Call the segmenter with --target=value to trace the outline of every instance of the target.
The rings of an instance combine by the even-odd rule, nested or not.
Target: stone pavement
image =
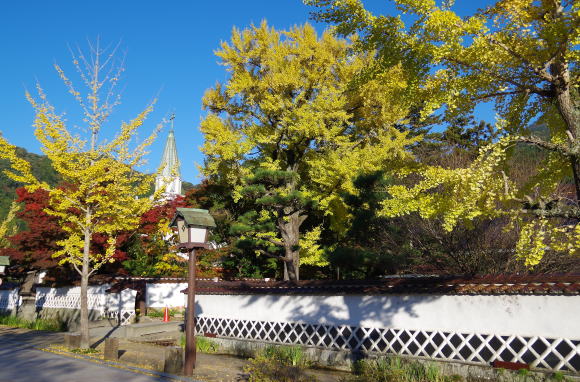
[[[167,380],[162,378],[149,376],[129,371],[103,366],[89,361],[74,359],[36,350],[35,346],[46,346],[51,343],[62,342],[62,333],[51,333],[9,328],[0,326],[0,382],[106,382],[110,381],[115,382],[119,381],[126,382],[150,382]]]
[[[95,357],[91,360],[77,359],[36,349],[51,345],[63,343],[63,333],[55,333],[12,328],[0,326],[0,382],[106,382],[110,381],[139,382],[166,381],[167,379],[145,375],[104,365],[102,361]],[[192,382],[243,382],[248,379],[243,370],[248,361],[241,358],[225,355],[197,353],[197,367],[194,371]],[[120,360],[131,366],[143,367],[143,360],[150,357],[140,356],[139,344],[134,344],[128,348],[125,343],[124,349],[126,353]],[[336,382],[345,373],[317,370],[310,370],[309,374],[316,376],[319,382]],[[181,376],[180,380],[188,379]]]
[[[225,354],[210,354],[198,352],[196,366],[194,370],[193,378],[201,382],[247,382],[248,376],[244,371],[244,367],[248,363],[247,359]],[[148,360],[151,367],[155,363],[152,353],[156,351],[154,346],[147,346],[133,342],[123,341],[119,344],[119,348],[123,353],[120,357],[121,362],[125,362],[143,366],[144,360]],[[307,373],[316,377],[319,382],[337,382],[346,373],[327,370],[308,370]],[[159,353],[162,354],[163,348],[157,347]],[[159,360],[161,363],[161,356]]]

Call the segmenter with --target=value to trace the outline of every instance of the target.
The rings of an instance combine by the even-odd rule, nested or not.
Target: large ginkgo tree
[[[383,71],[399,65],[412,70],[419,63],[428,63],[429,69],[415,85],[427,94],[423,117],[433,113],[443,113],[448,117],[470,114],[481,103],[493,103],[497,116],[496,126],[502,137],[491,144],[480,148],[480,156],[468,166],[453,168],[421,164],[400,174],[404,181],[389,188],[390,198],[384,202],[384,214],[392,217],[416,212],[426,218],[441,218],[446,229],[450,231],[460,224],[465,225],[478,218],[510,217],[513,229],[519,230],[518,254],[529,267],[539,263],[547,251],[580,255],[580,108],[579,81],[580,3],[572,0],[500,0],[491,3],[469,16],[460,16],[453,1],[417,0],[394,0],[397,11],[391,14],[376,15],[367,10],[361,0],[307,0],[309,4],[320,7],[316,15],[318,19],[335,23],[337,33],[345,35],[358,33],[361,39],[358,45],[361,51],[376,51]],[[523,163],[529,170],[525,175],[516,171]]]
[[[230,184],[237,200],[244,198],[255,203],[255,208],[232,225],[242,239],[251,240],[251,246],[257,254],[274,257],[283,262],[287,279],[298,280],[300,264],[325,265],[324,254],[319,242],[322,227],[316,224],[302,225],[315,213],[326,217],[330,227],[338,232],[345,230],[349,210],[339,195],[346,191],[355,192],[352,179],[358,174],[385,168],[396,169],[412,157],[407,150],[416,140],[393,126],[406,117],[413,99],[406,95],[407,81],[400,68],[393,68],[362,84],[355,83],[358,75],[373,62],[372,54],[356,54],[347,40],[337,38],[328,32],[318,35],[314,28],[308,24],[280,32],[263,23],[243,30],[234,29],[230,43],[225,41],[216,53],[227,70],[227,80],[208,90],[203,101],[208,114],[200,126],[206,140],[201,150],[206,154],[204,173],[217,182]]]

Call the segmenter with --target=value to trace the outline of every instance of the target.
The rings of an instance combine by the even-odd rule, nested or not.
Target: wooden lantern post
[[[210,229],[215,227],[215,222],[209,211],[201,209],[185,208],[177,208],[176,213],[169,226],[178,230],[179,248],[187,250],[189,255],[188,264],[188,284],[186,318],[186,343],[185,352],[184,375],[191,376],[195,367],[196,361],[195,324],[195,302],[196,280],[196,256],[195,249],[208,248],[208,236]]]

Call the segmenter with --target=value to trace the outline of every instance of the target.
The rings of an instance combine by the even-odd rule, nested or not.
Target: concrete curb
[[[38,350],[70,358],[83,360],[105,366],[113,367],[119,369],[126,370],[150,376],[157,376],[171,381],[188,382],[202,382],[202,381],[184,376],[180,376],[157,371],[128,365],[123,363],[113,361],[103,360],[84,355],[52,349],[40,347],[33,347]]]

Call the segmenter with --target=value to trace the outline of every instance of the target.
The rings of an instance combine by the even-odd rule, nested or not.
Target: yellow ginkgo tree
[[[131,121],[123,123],[115,137],[107,141],[99,135],[119,98],[113,95],[123,67],[116,66],[114,52],[101,49],[98,43],[91,47],[90,56],[86,56],[81,49],[73,57],[73,62],[81,74],[81,78],[88,89],[86,97],[77,91],[72,82],[57,64],[55,68],[71,93],[83,110],[88,136],[83,137],[71,131],[62,115],[57,114],[38,85],[38,97],[26,94],[36,113],[34,124],[36,137],[41,144],[41,148],[62,180],[62,186],[52,187],[34,177],[29,163],[16,155],[15,148],[0,136],[0,157],[8,160],[11,168],[5,172],[11,179],[24,183],[29,190],[42,189],[49,191],[50,207],[46,212],[59,218],[68,237],[58,243],[62,248],[53,256],[60,259],[60,264],[69,263],[81,276],[80,311],[81,348],[89,348],[89,332],[88,327],[89,313],[87,289],[90,276],[106,263],[112,261],[116,248],[116,233],[131,230],[138,225],[140,216],[151,207],[154,200],[146,197],[139,197],[149,193],[154,177],[135,170],[143,161],[146,149],[153,141],[159,128],[140,144],[135,142],[137,131],[153,108],[148,107]],[[92,239],[94,234],[103,234],[109,238],[104,254],[92,250]]]
[[[428,94],[422,116],[441,110],[449,117],[470,113],[481,103],[492,103],[497,113],[497,129],[501,130],[503,137],[487,147],[481,147],[479,159],[461,169],[421,164],[400,172],[403,183],[388,188],[392,198],[385,201],[383,213],[389,217],[418,212],[424,218],[441,217],[446,230],[451,230],[459,224],[468,224],[476,218],[491,218],[503,215],[511,218],[512,227],[520,232],[517,253],[529,267],[538,264],[547,251],[580,255],[580,50],[580,3],[576,0],[497,0],[469,16],[463,16],[454,10],[454,1],[418,0],[393,0],[398,11],[392,14],[376,15],[367,10],[361,0],[305,0],[309,4],[321,7],[317,15],[318,19],[336,23],[336,32],[346,35],[357,33],[361,36],[358,47],[365,51],[378,50],[378,58],[384,71],[396,65],[412,70],[427,62],[430,69],[418,77],[414,87]],[[523,165],[528,167],[527,174],[516,173],[517,168]]]
[[[322,229],[317,224],[304,225],[305,221],[316,213],[324,215],[332,229],[344,233],[349,211],[340,195],[346,191],[354,193],[353,179],[357,174],[398,167],[411,157],[408,148],[418,140],[395,128],[396,124],[406,118],[413,100],[406,96],[407,81],[400,68],[394,68],[372,80],[360,85],[355,83],[356,76],[372,64],[372,54],[354,54],[348,41],[336,38],[328,31],[319,36],[309,24],[278,32],[264,22],[243,30],[234,29],[231,42],[224,42],[216,53],[229,73],[226,83],[218,83],[204,94],[204,106],[209,112],[200,126],[206,140],[201,150],[206,154],[204,173],[215,181],[230,184],[237,200],[244,199],[255,204],[255,208],[231,227],[244,239],[248,239],[256,253],[276,258],[283,261],[286,279],[299,280],[299,264],[324,265],[323,249],[318,245]]]

